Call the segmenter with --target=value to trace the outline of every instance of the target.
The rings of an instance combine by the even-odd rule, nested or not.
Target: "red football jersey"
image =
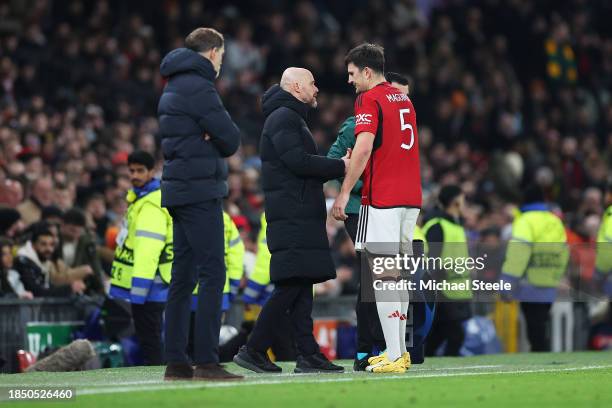
[[[408,96],[391,86],[388,82],[384,82],[358,96],[355,103],[356,137],[362,132],[369,132],[375,135],[373,151],[362,176],[363,183],[362,194],[362,204],[380,208],[387,208],[404,206],[421,208],[422,202],[418,136],[414,107]]]

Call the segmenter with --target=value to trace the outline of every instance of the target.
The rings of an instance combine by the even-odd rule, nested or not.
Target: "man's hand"
[[[71,285],[71,286],[73,293],[78,294],[82,294],[86,288],[86,286],[82,280],[75,280]]]
[[[348,170],[350,162],[350,158],[352,153],[352,149],[350,148],[348,148],[346,154],[341,158],[344,162],[345,166],[345,171],[344,173],[346,174]]]
[[[341,192],[336,199],[333,205],[332,210],[332,216],[337,220],[345,221],[348,217],[345,212],[345,209],[349,199],[349,194]]]
[[[33,299],[34,297],[32,293],[33,292],[28,291],[24,291],[19,297],[20,299],[24,299],[29,300]]]
[[[204,140],[206,141],[210,141],[211,138],[209,134],[207,133],[205,133],[202,135]]]
[[[78,267],[77,266],[78,274],[81,275],[86,276],[95,274],[91,266],[89,265],[82,265]]]

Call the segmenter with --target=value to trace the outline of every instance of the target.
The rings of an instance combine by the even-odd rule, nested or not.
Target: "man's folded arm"
[[[223,157],[228,157],[234,154],[237,150],[240,144],[240,132],[238,128],[223,105],[215,89],[211,88],[205,88],[194,95],[194,106],[198,119],[198,124],[204,133],[208,134],[211,138],[210,142],[213,143]]]

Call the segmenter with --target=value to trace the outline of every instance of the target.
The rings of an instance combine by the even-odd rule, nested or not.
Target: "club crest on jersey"
[[[372,114],[357,114],[356,117],[356,125],[360,125],[371,124],[372,122],[372,118],[371,120]]]

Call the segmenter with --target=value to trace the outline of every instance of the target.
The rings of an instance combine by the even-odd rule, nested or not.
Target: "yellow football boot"
[[[389,360],[385,357],[384,361],[374,366],[370,366],[371,370],[367,370],[376,373],[393,373],[400,374],[406,372],[405,362],[403,357],[399,357],[397,360],[393,361]]]
[[[407,371],[411,366],[411,360],[409,352],[405,352],[401,357],[404,363],[404,367],[405,367]]]

